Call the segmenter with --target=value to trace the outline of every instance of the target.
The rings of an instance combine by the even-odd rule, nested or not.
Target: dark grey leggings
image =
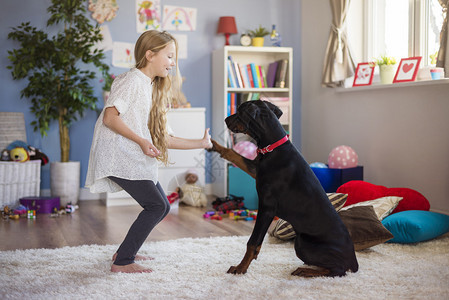
[[[138,216],[130,228],[124,240],[117,251],[117,257],[113,264],[118,265],[126,265],[134,263],[135,256],[142,245],[152,230],[168,213],[170,209],[170,205],[166,196],[160,184],[155,185],[153,181],[149,180],[128,180],[110,176],[108,178],[115,182],[127,192],[143,207],[143,211]]]

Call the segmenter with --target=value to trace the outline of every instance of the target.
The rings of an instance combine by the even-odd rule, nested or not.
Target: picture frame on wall
[[[422,57],[418,56],[419,57],[402,58],[397,69],[397,71],[393,80],[393,83],[406,82],[411,82],[416,80],[417,75]]]
[[[367,86],[372,84],[373,77],[374,73],[374,64],[366,62],[358,64],[356,69],[354,78],[353,87],[358,86]]]

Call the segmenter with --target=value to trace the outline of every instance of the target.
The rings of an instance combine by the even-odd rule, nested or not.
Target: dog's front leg
[[[209,150],[213,151],[218,152],[222,158],[234,164],[249,175],[254,178],[256,177],[256,164],[255,162],[244,157],[239,154],[232,149],[223,147],[214,140],[213,139],[211,140],[213,145],[212,149]]]
[[[244,257],[238,266],[231,266],[227,272],[227,273],[236,274],[244,274],[248,271],[247,270],[253,259],[257,259],[257,257],[261,247],[261,245],[257,246],[251,245],[247,245],[247,249]]]
[[[256,223],[251,236],[247,244],[247,250],[244,257],[238,266],[231,266],[227,273],[238,274],[245,274],[247,270],[253,259],[257,259],[257,257],[260,251],[263,240],[268,229],[275,215],[259,212],[256,221]]]

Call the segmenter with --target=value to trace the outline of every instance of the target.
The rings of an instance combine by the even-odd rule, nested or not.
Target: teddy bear
[[[180,187],[180,203],[184,203],[191,206],[203,207],[207,205],[207,199],[203,187],[199,186],[198,181],[198,174],[195,169],[191,169],[186,172],[185,179],[186,182]]]

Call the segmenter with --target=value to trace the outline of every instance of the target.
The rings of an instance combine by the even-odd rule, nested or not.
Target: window
[[[354,57],[357,62],[369,61],[382,55],[393,56],[399,61],[402,58],[417,56],[423,56],[422,65],[428,65],[431,61],[429,56],[435,54],[439,48],[439,38],[443,20],[443,12],[438,0],[366,0],[362,1],[352,1],[350,9],[348,13],[348,29],[349,41],[354,51]]]

